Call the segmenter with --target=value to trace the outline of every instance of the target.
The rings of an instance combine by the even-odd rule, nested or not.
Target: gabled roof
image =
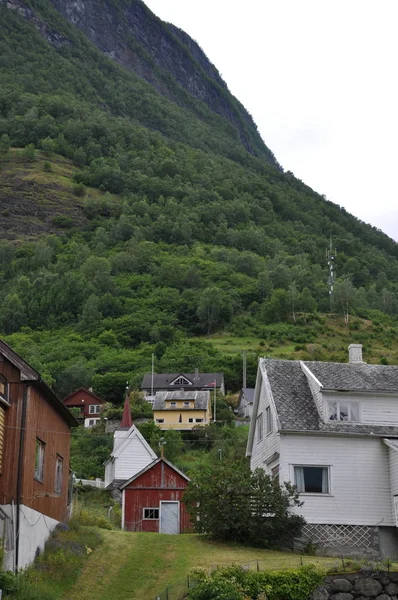
[[[179,384],[173,384],[174,381],[180,377],[183,377],[193,384],[191,385],[196,388],[203,388],[207,387],[210,389],[214,389],[214,382],[216,382],[216,389],[222,386],[224,381],[224,377],[223,373],[197,373],[199,374],[191,373],[164,373],[162,374],[154,374],[153,379],[153,386],[154,390],[163,390],[181,387]],[[152,374],[150,373],[145,375],[142,381],[141,389],[151,389],[152,385]]]
[[[153,468],[161,462],[163,462],[176,472],[187,481],[189,482],[190,478],[181,471],[170,462],[164,458],[159,457],[151,463],[145,467],[131,478],[119,486],[119,489],[122,490],[145,473]]]
[[[119,457],[130,443],[132,439],[136,437],[153,458],[156,458],[156,454],[134,424],[133,424],[127,433],[125,438],[123,442],[121,442],[119,446],[117,446],[116,450],[112,451],[110,458],[105,462],[107,462],[113,458],[114,459]]]
[[[27,383],[38,389],[63,419],[71,426],[77,426],[79,423],[67,408],[63,404],[52,389],[43,381],[40,374],[25,361],[2,340],[0,340],[0,353],[20,371],[21,383]]]
[[[247,402],[249,403],[253,403],[254,399],[254,396],[255,388],[242,388],[240,394],[240,401],[244,395]]]
[[[79,388],[62,400],[63,404],[64,403],[80,393],[83,392],[92,397],[97,401],[102,404],[106,402],[100,398],[94,393],[88,389],[82,387],[80,388]]]
[[[164,391],[156,392],[155,398],[153,404],[153,410],[171,410],[166,404],[166,401],[189,400],[194,402],[194,409],[207,411],[210,399],[210,391],[196,391],[192,390],[187,392],[177,391],[170,392]],[[182,408],[177,410],[183,410]]]
[[[378,365],[306,362],[270,359],[260,359],[253,410],[253,418],[249,436],[248,453],[250,453],[253,441],[255,422],[259,401],[259,382],[267,386],[275,408],[279,431],[326,433],[337,434],[354,434],[398,437],[398,426],[357,424],[337,421],[324,422],[320,417],[307,377],[301,364],[304,364],[321,386],[320,391],[383,392],[398,394],[398,366],[394,367]]]

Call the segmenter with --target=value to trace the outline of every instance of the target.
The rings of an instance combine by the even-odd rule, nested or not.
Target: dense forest
[[[352,315],[376,322],[365,343],[377,332],[378,323],[385,322],[392,341],[398,309],[398,246],[393,240],[316,193],[289,172],[284,173],[265,146],[260,150],[256,129],[246,131],[255,141],[256,153],[247,151],[235,126],[192,96],[170,75],[168,84],[186,99],[181,107],[142,78],[109,59],[44,0],[20,3],[24,10],[10,10],[0,1],[0,199],[2,240],[0,244],[0,332],[13,347],[34,365],[62,397],[79,386],[92,385],[106,400],[119,403],[127,380],[135,387],[149,367],[154,352],[158,372],[184,370],[225,371],[229,389],[237,390],[241,384],[241,354],[224,353],[201,337],[225,330],[237,336],[254,336],[263,341],[258,352],[289,340],[300,353],[322,333],[334,333],[320,313],[330,312],[326,250],[331,241],[337,249],[335,268],[337,276],[332,309],[335,314]],[[27,203],[47,221],[47,235],[26,235],[14,226],[24,222]],[[65,195],[65,206],[59,204],[57,216],[48,217],[43,201],[52,185]],[[29,175],[31,179],[21,205],[11,200],[12,189]],[[249,381],[253,382],[257,352],[249,357]],[[66,205],[76,208],[70,217]]]

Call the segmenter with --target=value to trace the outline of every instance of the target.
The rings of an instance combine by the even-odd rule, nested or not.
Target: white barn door
[[[179,534],[179,502],[161,501],[160,504],[160,515],[159,532],[166,534]]]

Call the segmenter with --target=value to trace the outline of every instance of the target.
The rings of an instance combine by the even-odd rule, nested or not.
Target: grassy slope
[[[83,212],[84,198],[78,198],[73,194],[74,176],[79,170],[72,162],[59,155],[48,155],[43,152],[37,151],[35,160],[29,161],[23,159],[23,150],[14,148],[5,156],[0,156],[0,233],[3,238],[16,239],[25,241],[38,239],[42,234],[58,233],[62,229],[55,218],[64,217],[64,221],[68,228],[75,226],[81,227],[87,222]],[[87,188],[86,197],[97,198],[105,195],[99,189]],[[44,165],[47,161],[51,165],[51,171],[46,171]]]
[[[236,562],[247,564],[253,561],[260,560],[260,568],[278,569],[299,566],[302,558],[305,563],[334,564],[334,559],[318,557],[303,557],[295,554],[275,552],[232,545],[212,543],[197,535],[168,536],[159,534],[133,533],[110,531],[103,531],[104,543],[90,557],[74,587],[64,596],[62,600],[106,600],[113,598],[120,600],[151,600],[168,586],[184,581],[190,569],[197,566],[208,567]]]

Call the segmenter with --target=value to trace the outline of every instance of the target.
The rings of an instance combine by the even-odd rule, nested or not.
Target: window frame
[[[273,423],[271,407],[269,404],[266,408],[265,413],[265,430],[266,436],[270,435],[273,431]]]
[[[0,392],[0,399],[9,404],[9,385],[7,380],[1,373],[0,376],[0,384],[3,384],[4,388],[4,392]]]
[[[160,511],[159,507],[143,507],[143,520],[159,520],[160,516]],[[147,511],[157,512],[157,515],[159,516],[145,516],[146,512]]]
[[[264,436],[263,417],[263,413],[260,413],[256,418],[256,424],[255,428],[257,433],[257,443],[261,442],[263,440]]]
[[[164,423],[164,419],[156,419],[156,421],[155,419],[156,423],[160,423],[160,424]]]
[[[62,456],[58,454],[56,456],[55,478],[55,483],[54,487],[55,489],[55,493],[60,494],[62,493],[63,481],[63,464],[64,460]],[[58,468],[59,464],[61,466],[60,471]]]
[[[300,497],[301,495],[310,496],[325,497],[332,496],[332,486],[331,469],[331,465],[327,465],[323,464],[322,465],[312,464],[293,464],[292,467],[292,477],[293,485],[298,489],[296,481],[296,468],[312,468],[327,469],[327,480],[328,492],[315,492],[311,491],[309,492],[303,491],[299,491]]]
[[[45,451],[46,443],[42,440],[36,436],[35,455],[35,460],[34,479],[39,482],[43,484],[44,476],[44,471]]]
[[[89,405],[89,414],[92,415],[96,415],[100,413],[100,409],[101,407],[100,405],[96,405],[93,404]]]
[[[325,419],[327,423],[348,423],[357,424],[362,422],[361,413],[361,402],[358,400],[347,400],[340,398],[333,399],[331,398],[326,400],[326,419]],[[331,409],[330,407],[333,403],[337,404],[337,413],[340,417],[340,403],[346,403],[348,407],[349,415],[351,417],[351,406],[354,405],[357,407],[358,416],[358,420],[352,420],[351,418],[347,420],[342,420],[339,418],[335,419],[331,419],[330,416]]]

